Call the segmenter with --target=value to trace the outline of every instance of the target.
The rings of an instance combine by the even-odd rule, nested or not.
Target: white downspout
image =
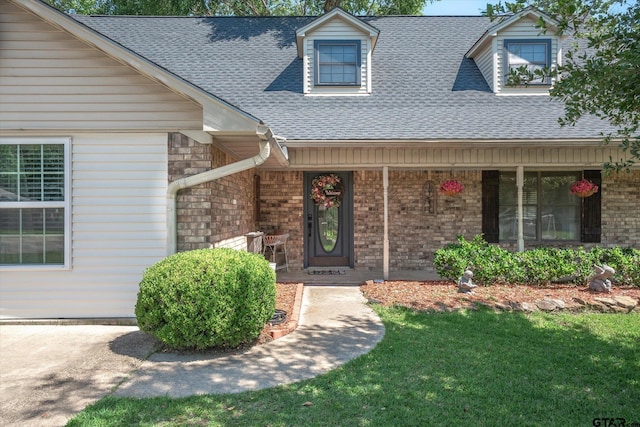
[[[389,249],[388,220],[388,189],[389,185],[388,166],[383,166],[383,194],[384,216],[383,246],[383,279],[388,281],[389,277]]]
[[[195,175],[179,179],[169,184],[167,191],[167,246],[168,256],[177,252],[177,217],[176,208],[177,194],[180,190],[215,180],[243,171],[251,169],[265,162],[270,154],[271,148],[271,144],[270,140],[260,142],[260,151],[256,156]]]
[[[523,220],[523,197],[524,175],[524,166],[517,166],[516,174],[517,196],[517,219],[518,223],[517,234],[517,242],[518,252],[524,252],[524,235],[523,231],[524,227]]]

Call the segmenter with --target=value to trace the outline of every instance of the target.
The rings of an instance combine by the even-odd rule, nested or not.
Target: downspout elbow
[[[177,195],[180,190],[215,180],[246,170],[256,167],[264,163],[268,158],[271,152],[271,144],[276,142],[270,138],[260,142],[260,149],[259,153],[250,158],[217,168],[195,175],[179,179],[172,182],[167,186],[167,255],[169,256],[177,252]]]

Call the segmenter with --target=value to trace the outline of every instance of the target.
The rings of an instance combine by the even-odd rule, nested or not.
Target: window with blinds
[[[571,195],[568,190],[572,182],[581,177],[581,172],[529,172],[524,174],[523,199],[523,229],[524,239],[530,241],[580,241],[580,213],[581,207],[579,198]],[[517,217],[517,197],[516,174],[508,172],[501,172],[499,179],[499,237],[500,241],[517,239],[518,226]]]
[[[2,138],[0,145],[0,266],[15,265],[65,265],[68,251],[66,221],[68,210],[67,160],[68,139],[36,139]]]

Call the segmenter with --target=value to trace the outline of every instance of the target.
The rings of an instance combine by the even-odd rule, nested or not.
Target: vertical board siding
[[[0,105],[0,130],[33,129],[165,129],[188,128],[202,129],[202,108],[194,102],[176,94],[160,84],[115,60],[95,48],[76,39],[66,32],[43,21],[34,15],[4,1],[0,7],[0,93],[3,101]]]
[[[394,167],[413,167],[434,166],[459,167],[514,166],[521,165],[528,166],[567,167],[598,166],[608,161],[610,156],[615,159],[626,158],[626,154],[614,146],[605,147],[570,147],[548,148],[523,147],[519,148],[508,147],[498,148],[368,148],[363,147],[351,148],[331,148],[327,147],[315,148],[289,148],[289,158],[290,166],[296,168],[318,167],[329,168],[337,166],[346,167],[378,167],[386,165]]]
[[[166,256],[166,239],[167,135],[163,133],[150,134],[81,134],[72,136],[72,254],[71,269],[67,271],[26,270],[22,271],[1,270],[0,307],[0,318],[36,318],[133,317],[139,282],[145,269]]]

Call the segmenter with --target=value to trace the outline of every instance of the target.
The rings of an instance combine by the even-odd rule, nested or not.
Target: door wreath
[[[343,193],[343,186],[341,178],[335,174],[328,174],[324,175],[320,175],[313,179],[311,187],[311,192],[310,196],[317,205],[321,205],[327,208],[334,207],[338,207],[341,205]]]

